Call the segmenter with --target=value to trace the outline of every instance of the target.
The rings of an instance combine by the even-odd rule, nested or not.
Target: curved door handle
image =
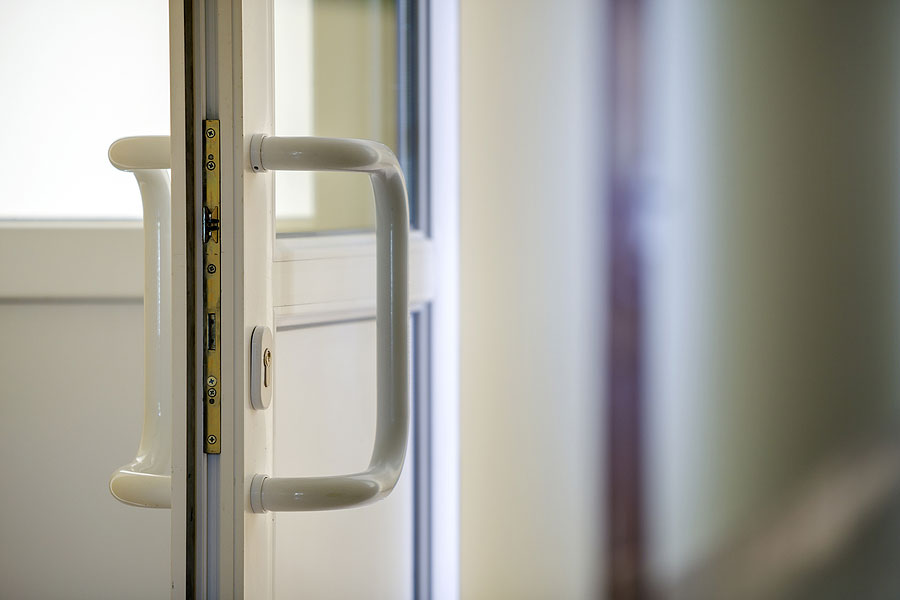
[[[353,474],[321,477],[272,477],[256,474],[251,483],[250,501],[253,512],[280,511],[310,511],[348,508],[372,503],[387,496],[398,481],[405,457],[409,427],[408,382],[408,287],[407,279],[408,203],[403,173],[394,154],[384,144],[363,140],[306,137],[269,137],[258,135],[251,140],[250,157],[251,167],[256,173],[271,170],[366,172],[370,175],[375,197],[377,285],[376,308],[377,366],[377,415],[375,441],[369,466],[365,471]]]
[[[135,460],[116,470],[109,479],[109,487],[113,496],[125,504],[154,508],[169,508],[171,503],[171,308],[169,300],[171,275],[170,220],[170,191],[168,174],[170,150],[169,137],[164,136],[122,138],[113,143],[109,150],[109,161],[118,169],[133,173],[140,187],[143,209],[144,253],[144,415],[141,439]]]

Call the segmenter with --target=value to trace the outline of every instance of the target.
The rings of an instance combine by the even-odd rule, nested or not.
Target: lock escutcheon
[[[250,377],[251,395],[251,404],[254,409],[261,410],[267,409],[271,403],[273,391],[274,374],[273,337],[270,329],[265,326],[256,326],[252,332],[250,348],[251,354],[251,372]]]

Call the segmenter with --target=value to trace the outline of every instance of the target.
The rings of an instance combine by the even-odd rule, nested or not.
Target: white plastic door
[[[177,104],[170,113],[168,5],[166,0],[88,0],[84,2],[4,2],[0,8],[0,75],[4,82],[0,114],[7,140],[0,157],[9,174],[0,185],[0,436],[0,477],[6,484],[0,498],[0,596],[14,598],[166,598],[171,594],[173,572],[185,573],[183,564],[173,569],[170,548],[178,544],[170,534],[170,523],[185,521],[185,513],[170,509],[171,352],[168,307],[184,303],[184,286],[175,286],[158,259],[168,246],[170,118],[179,119]],[[119,162],[117,166],[136,174],[118,172],[107,150],[118,137],[158,135],[156,159],[146,163]],[[151,501],[130,485],[139,479],[153,481]],[[157,507],[139,508],[117,501],[110,488],[124,501]]]
[[[222,366],[215,393],[222,415],[218,452],[205,457],[203,586],[207,596],[226,598],[408,598],[432,595],[435,583],[436,511],[455,519],[453,501],[434,508],[434,439],[428,437],[434,418],[436,340],[455,310],[452,302],[438,303],[440,273],[456,273],[439,267],[445,246],[424,214],[437,203],[426,183],[430,139],[408,134],[405,125],[427,126],[428,94],[396,91],[418,81],[429,58],[409,32],[424,36],[430,25],[428,3],[221,0],[202,7],[206,118],[217,120],[220,141],[217,171],[221,187],[219,221],[221,312],[217,319]],[[278,73],[286,64],[293,77],[294,102],[308,111],[283,112]],[[271,330],[269,367],[258,366],[262,354],[253,355],[254,331]],[[300,55],[275,51],[286,21],[293,50],[306,38]],[[266,409],[254,396],[265,391],[266,369],[272,369],[274,396]],[[275,173],[284,170],[333,171],[327,175],[292,179]],[[448,355],[437,379],[454,371],[455,360]],[[442,547],[454,555],[455,526]],[[407,193],[417,216],[408,227]],[[365,141],[320,140],[324,137],[368,137]],[[453,240],[454,221],[446,220],[446,239]],[[453,185],[445,193],[445,207],[453,202]],[[452,421],[440,434],[455,438]],[[453,297],[453,278],[446,285],[448,299]],[[343,68],[333,63],[345,51]],[[292,130],[278,124],[281,113]],[[354,85],[369,90],[360,98]],[[453,486],[452,467],[444,471]],[[362,120],[361,135],[352,123]]]

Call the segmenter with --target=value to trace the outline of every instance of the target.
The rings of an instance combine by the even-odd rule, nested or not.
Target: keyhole
[[[271,369],[272,355],[270,349],[266,348],[263,355],[264,375],[264,387],[270,387],[271,383],[272,367]]]

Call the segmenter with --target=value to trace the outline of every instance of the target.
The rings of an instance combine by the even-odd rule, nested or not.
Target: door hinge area
[[[204,453],[219,454],[221,450],[221,299],[220,259],[221,255],[220,222],[220,165],[219,120],[205,120],[203,124],[204,134],[203,202],[201,232],[203,251],[203,312],[208,316],[204,321],[203,387],[204,393]]]

